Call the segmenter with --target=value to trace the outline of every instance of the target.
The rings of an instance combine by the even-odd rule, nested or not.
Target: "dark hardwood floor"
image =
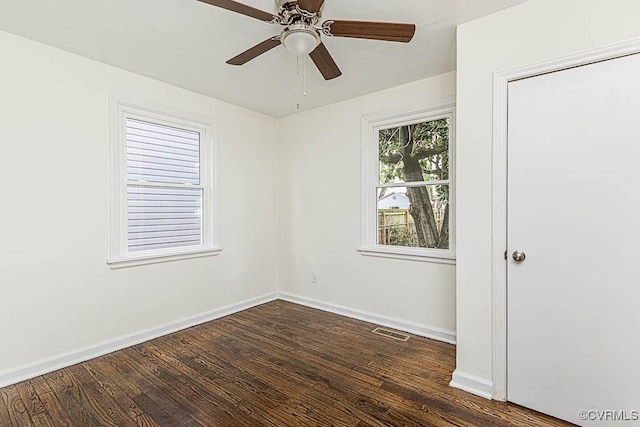
[[[0,426],[324,426],[559,426],[568,424],[515,405],[485,400],[447,386],[455,364],[455,346],[414,336],[405,343],[371,333],[374,325],[281,301],[276,301],[14,385],[0,389]]]

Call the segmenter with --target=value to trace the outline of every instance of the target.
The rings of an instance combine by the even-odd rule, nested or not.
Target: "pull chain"
[[[299,110],[300,108],[300,96],[301,92],[300,85],[300,57],[298,54],[296,57],[296,71],[297,79],[296,100],[296,109]]]
[[[302,60],[303,66],[302,64],[303,70],[303,89],[302,93],[303,97],[306,97],[308,93],[307,94],[306,85],[306,62],[307,62],[305,57],[303,57]]]
[[[298,77],[296,95],[296,109],[299,110],[301,105],[301,97],[305,97],[309,94],[306,89],[306,62],[304,56],[297,55],[297,71],[296,73]]]

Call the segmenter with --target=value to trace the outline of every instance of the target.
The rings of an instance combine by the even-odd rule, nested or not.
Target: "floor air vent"
[[[372,331],[372,332],[383,336],[397,340],[403,341],[407,341],[410,337],[410,335],[393,331],[386,329],[378,327]]]

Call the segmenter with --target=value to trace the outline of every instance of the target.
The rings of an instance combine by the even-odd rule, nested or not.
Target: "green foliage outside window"
[[[404,230],[396,225],[379,223],[379,230],[384,239],[378,243],[399,246],[422,247],[446,249],[449,247],[449,152],[450,119],[445,118],[380,130],[378,134],[379,150],[379,183],[383,185],[379,189],[378,200],[382,198],[389,192],[398,189],[383,184],[423,182],[423,186],[406,186],[406,193],[411,205],[407,210],[413,220],[404,223]]]

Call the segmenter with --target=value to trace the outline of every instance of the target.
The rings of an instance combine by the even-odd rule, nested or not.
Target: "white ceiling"
[[[283,47],[278,47],[241,67],[224,64],[226,60],[279,32],[281,27],[192,0],[0,0],[0,29],[187,89],[276,117],[281,117],[296,113],[296,57]],[[341,38],[322,38],[344,75],[331,81],[324,80],[311,61],[307,59],[307,96],[303,100],[301,109],[305,110],[454,70],[455,66],[455,26],[527,0],[326,0],[322,19],[346,19],[416,23],[416,36],[409,44]],[[275,0],[242,0],[246,4],[275,13]]]

